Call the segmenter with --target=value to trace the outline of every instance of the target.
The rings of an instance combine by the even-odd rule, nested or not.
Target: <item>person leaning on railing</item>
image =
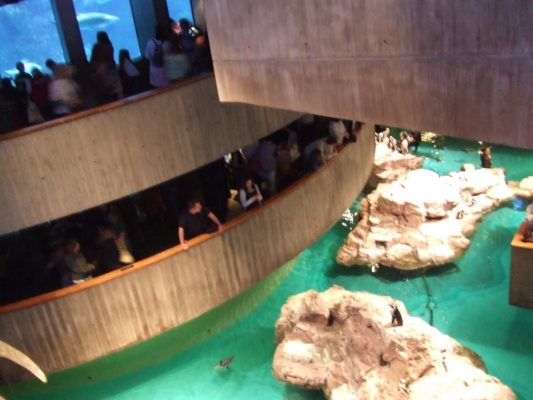
[[[210,209],[206,207],[197,199],[193,199],[188,202],[187,210],[182,213],[179,219],[178,234],[181,247],[185,250],[189,248],[188,240],[205,233],[212,233],[218,230],[219,233],[223,232],[224,228],[216,215],[212,213]]]

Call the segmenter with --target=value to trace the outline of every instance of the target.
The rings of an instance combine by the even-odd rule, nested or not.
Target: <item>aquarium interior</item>
[[[5,77],[14,77],[18,72],[14,67],[19,60],[25,63],[26,70],[29,74],[34,67],[39,68],[42,72],[46,72],[45,61],[49,58],[64,63],[65,57],[51,5],[50,0],[30,0],[17,3],[0,6],[0,37],[4,38],[4,42],[0,47],[0,76]]]
[[[26,72],[31,73],[31,69],[38,68],[43,72],[50,72],[44,67],[46,59],[52,59],[58,62],[64,62],[65,58],[54,14],[50,0],[24,0],[19,2],[0,6],[0,37],[9,39],[0,47],[0,76],[5,77],[14,77],[17,73],[14,65],[19,61],[25,62]],[[130,3],[126,0],[73,0],[74,5],[87,59],[90,59],[92,48],[96,41],[96,35],[98,31],[106,31],[115,49],[115,58],[117,62],[119,49],[128,49],[132,58],[138,58],[144,53],[144,48],[140,48],[136,33]],[[183,18],[193,21],[192,9],[190,0],[167,0],[170,17],[176,20]]]
[[[361,290],[394,297],[404,302],[411,315],[420,317],[475,351],[484,359],[490,373],[509,385],[521,400],[533,400],[533,311],[508,305],[510,257],[510,243],[524,216],[525,203],[520,201],[511,202],[488,214],[480,224],[466,253],[454,263],[420,273],[406,274],[382,267],[374,274],[367,268],[345,268],[335,264],[335,255],[352,226],[351,217],[357,210],[359,199],[354,199],[354,206],[323,237],[257,285],[221,306],[184,325],[145,342],[83,365],[50,375],[48,385],[34,381],[5,386],[0,392],[9,399],[290,399],[324,399],[322,392],[302,390],[276,381],[272,374],[272,361],[275,348],[274,327],[280,309],[289,296],[311,289],[322,291],[336,283],[350,290]],[[464,162],[479,165],[479,143],[440,137],[421,144],[418,154],[425,157],[425,167],[443,174],[458,170]],[[506,168],[508,180],[518,180],[533,173],[533,152],[509,147],[493,146],[493,166]],[[213,369],[219,361],[231,355],[236,356],[229,369]]]

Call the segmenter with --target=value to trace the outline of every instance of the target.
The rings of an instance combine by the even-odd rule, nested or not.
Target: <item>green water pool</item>
[[[291,399],[323,399],[322,393],[297,389],[275,381],[271,372],[274,349],[274,325],[281,307],[289,296],[309,289],[324,290],[334,284],[353,290],[363,290],[394,297],[403,301],[412,315],[419,316],[480,354],[486,363],[490,372],[512,388],[521,400],[533,399],[533,311],[508,305],[510,242],[524,216],[523,205],[515,202],[503,206],[486,216],[479,226],[465,255],[451,264],[417,275],[407,275],[382,268],[374,275],[367,269],[346,269],[336,265],[335,254],[350,229],[349,222],[342,219],[318,241],[256,286],[232,300],[191,322],[145,342],[109,356],[50,376],[48,385],[33,381],[1,388],[0,392],[9,399]],[[435,149],[433,143],[422,143],[418,154],[427,157],[424,166],[443,174],[458,170],[463,163],[480,164],[477,151],[464,151],[465,146],[477,150],[478,143],[445,138],[442,149]],[[508,180],[518,180],[533,173],[533,151],[495,146],[493,150],[493,166],[506,168]],[[217,361],[234,354],[235,358],[229,370],[214,370]],[[358,201],[354,198],[353,213],[357,210]]]

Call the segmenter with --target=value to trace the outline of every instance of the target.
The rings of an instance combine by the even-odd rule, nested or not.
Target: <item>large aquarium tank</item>
[[[47,385],[34,380],[0,387],[0,394],[15,400],[78,400],[93,399],[138,400],[150,399],[165,400],[324,400],[322,392],[302,390],[276,381],[272,373],[272,360],[276,345],[274,341],[274,327],[282,306],[290,296],[311,289],[322,291],[336,283],[350,290],[360,290],[391,296],[404,302],[411,315],[419,317],[478,353],[483,359],[490,373],[512,388],[519,400],[533,400],[532,370],[533,350],[533,310],[512,306],[508,304],[510,268],[510,242],[524,218],[524,203],[510,202],[487,214],[471,238],[470,248],[455,262],[421,273],[410,273],[383,268],[373,273],[367,268],[345,268],[336,264],[335,255],[351,228],[360,203],[361,196],[338,222],[316,242],[268,277],[240,295],[190,322],[143,342],[74,368],[51,374]],[[464,163],[479,165],[479,153],[470,150],[480,146],[477,142],[441,137],[438,143],[426,141],[419,146],[418,155],[424,157],[424,167],[442,175],[459,170]],[[516,181],[533,174],[533,151],[493,145],[493,166],[507,169],[507,180]],[[234,360],[228,369],[215,369],[221,360],[233,356]]]
[[[45,60],[51,58],[58,62],[64,62],[65,57],[50,0],[23,0],[16,3],[0,5],[0,36],[3,42],[0,48],[0,76],[5,77],[13,77],[18,73],[14,65],[19,61],[24,62],[27,72],[31,73],[31,69],[38,68],[45,72]]]
[[[176,21],[178,21],[183,18],[187,19],[193,23],[193,15],[191,6],[191,2],[188,0],[168,0],[167,2],[169,14],[170,18]]]
[[[113,0],[73,0],[77,18],[81,33],[85,51],[88,60],[90,59],[92,47],[96,42],[96,35],[98,31],[106,31],[115,49],[115,58],[117,58],[119,49],[128,49],[132,58],[138,58],[141,54],[137,37],[132,13],[129,1]]]
[[[47,72],[44,66],[46,59],[50,58],[58,62],[63,62],[68,58],[64,52],[60,38],[59,27],[56,21],[52,6],[52,0],[21,0],[11,3],[0,2],[0,34],[4,41],[0,49],[0,76],[14,77],[17,73],[14,65],[19,61],[24,62],[28,73],[35,67]],[[106,31],[115,49],[115,58],[117,59],[119,49],[128,49],[132,58],[139,58],[141,54],[130,4],[128,0],[73,0],[75,10],[87,58],[90,59],[91,51],[96,39],[97,31]],[[191,2],[187,0],[167,0],[170,18],[177,20],[184,18],[193,21]],[[58,0],[60,4],[66,0]]]

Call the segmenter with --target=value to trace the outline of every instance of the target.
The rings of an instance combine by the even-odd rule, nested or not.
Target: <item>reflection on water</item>
[[[510,250],[508,246],[525,213],[516,207],[504,206],[487,215],[479,225],[467,252],[454,263],[420,273],[405,273],[382,267],[373,275],[368,268],[344,268],[335,264],[335,255],[353,222],[353,217],[358,205],[356,201],[348,214],[315,244],[299,254],[295,260],[281,269],[277,276],[260,284],[247,293],[187,325],[124,351],[71,370],[52,375],[49,386],[43,387],[35,383],[16,385],[12,389],[16,399],[61,399],[94,398],[133,399],[280,399],[306,400],[323,398],[322,394],[289,387],[276,381],[272,375],[274,325],[281,307],[289,296],[309,289],[324,290],[334,284],[353,290],[362,290],[381,295],[388,295],[403,301],[412,315],[420,317],[479,353],[486,363],[490,372],[512,388],[522,400],[533,399],[530,371],[533,357],[533,311],[510,306],[508,300]],[[477,153],[464,151],[465,146],[477,149],[478,143],[447,139],[441,152],[442,162],[426,161],[426,166],[445,174],[458,169],[464,163],[480,164]],[[511,180],[517,180],[532,173],[533,152],[496,146],[493,150],[494,165],[505,167]],[[231,353],[236,356],[229,371],[214,371],[213,366]],[[422,142],[419,152],[423,156],[434,150],[431,143]],[[186,345],[180,346],[194,332],[201,332],[201,338]]]

